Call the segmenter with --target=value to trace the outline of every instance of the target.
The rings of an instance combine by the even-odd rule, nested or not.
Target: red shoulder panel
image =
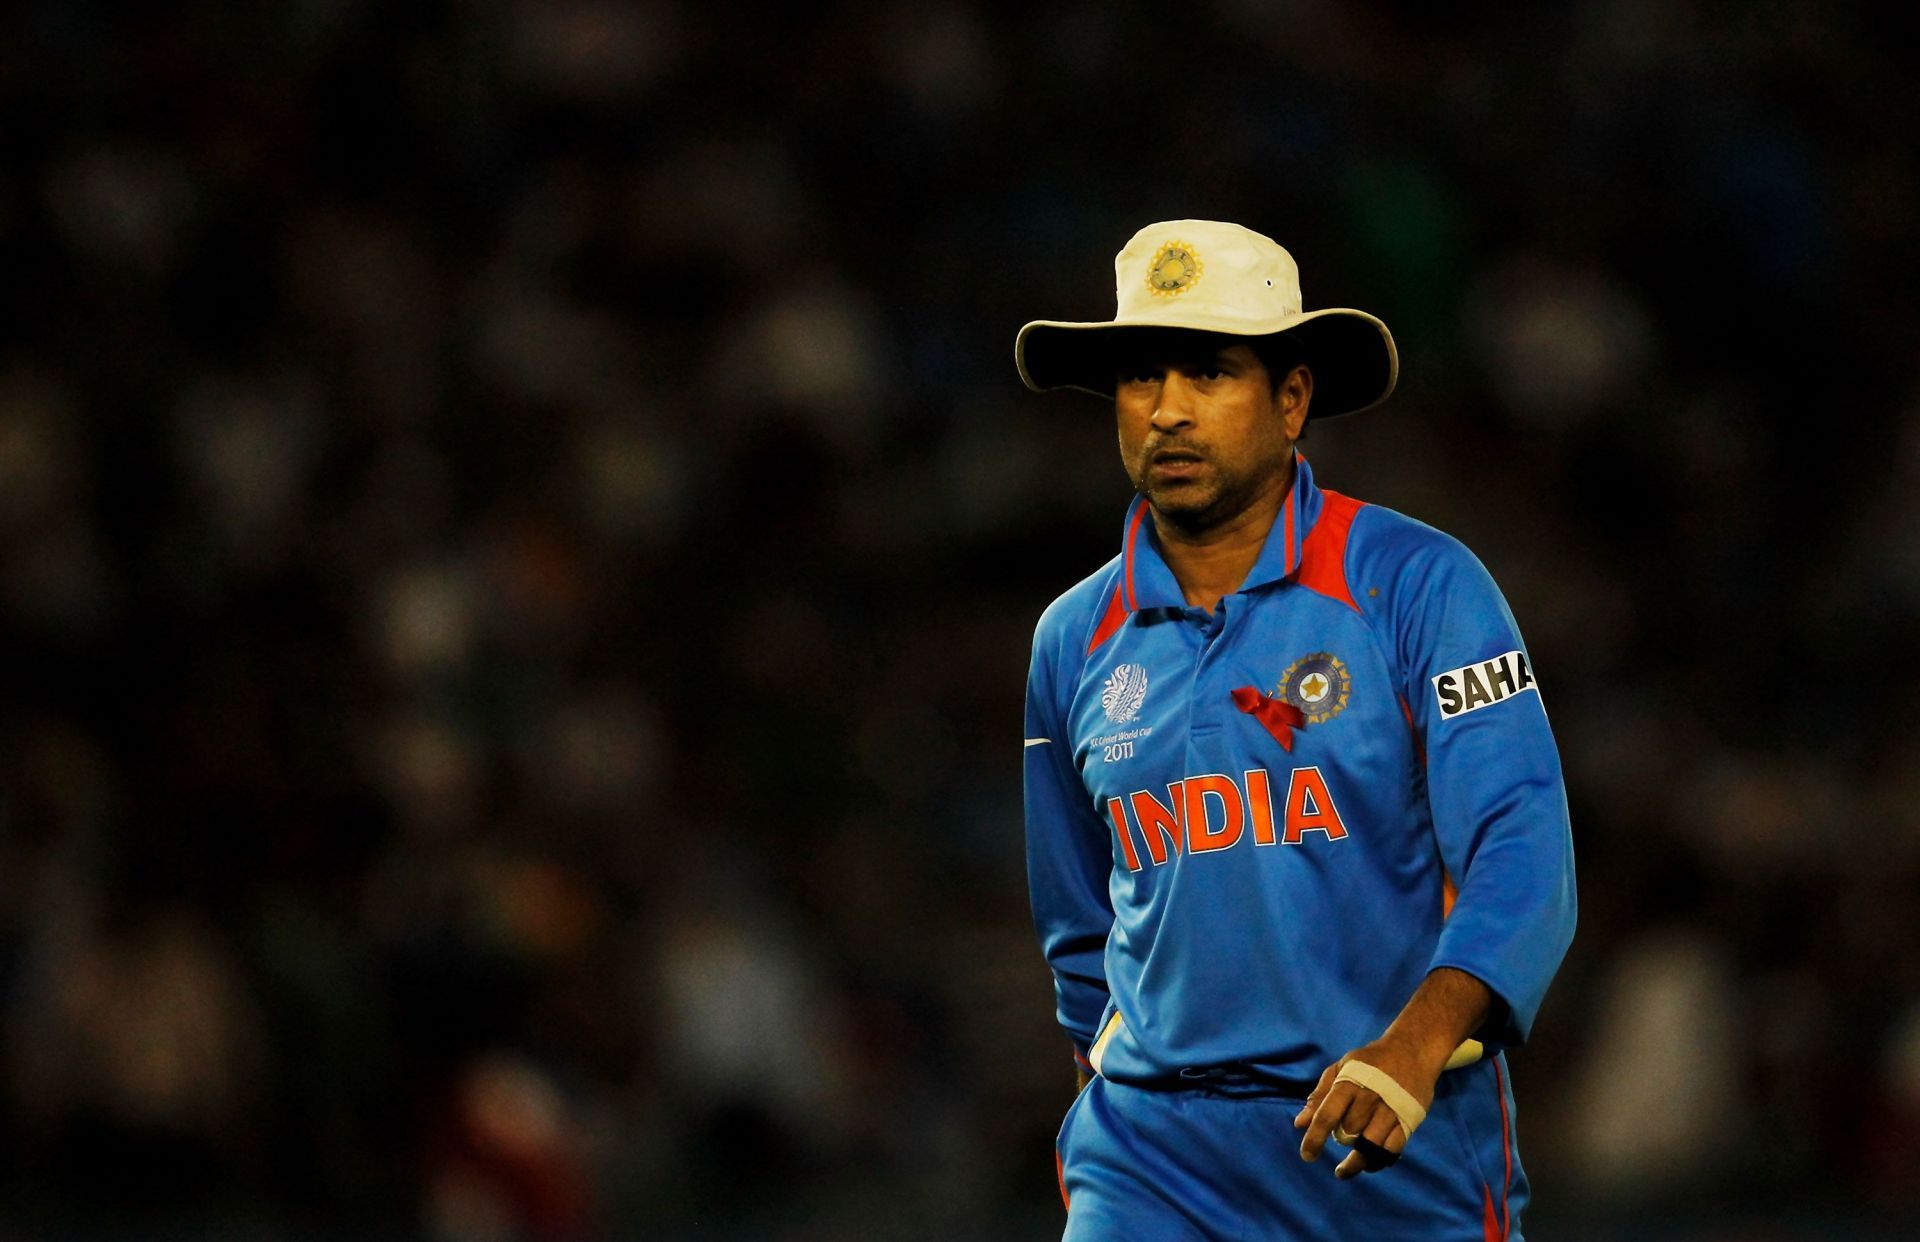
[[[1124,623],[1130,614],[1123,600],[1124,584],[1116,584],[1116,588],[1107,608],[1087,648],[1089,655],[1112,636]]]
[[[1333,491],[1323,489],[1320,515],[1303,543],[1301,563],[1296,578],[1299,584],[1360,611],[1353,597],[1345,573],[1345,555],[1349,532],[1354,516],[1366,503]]]

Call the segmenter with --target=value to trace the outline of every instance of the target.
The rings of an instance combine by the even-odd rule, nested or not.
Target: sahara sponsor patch
[[[1482,662],[1447,671],[1431,678],[1442,721],[1498,703],[1529,690],[1538,693],[1536,682],[1525,654],[1516,650]]]

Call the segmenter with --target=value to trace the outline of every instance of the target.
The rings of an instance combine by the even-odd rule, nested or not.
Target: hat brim
[[[1120,320],[1094,323],[1035,321],[1024,325],[1016,339],[1016,365],[1025,384],[1036,392],[1070,388],[1111,400],[1114,394],[1113,335],[1136,330],[1173,330],[1246,337],[1286,336],[1298,343],[1315,382],[1308,416],[1317,420],[1363,411],[1384,402],[1397,384],[1398,353],[1387,325],[1371,314],[1348,308],[1324,308],[1266,325],[1202,325]]]

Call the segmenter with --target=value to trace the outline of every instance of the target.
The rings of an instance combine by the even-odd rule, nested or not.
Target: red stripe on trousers
[[[1493,1064],[1496,1080],[1497,1095],[1500,1105],[1502,1122],[1503,1154],[1505,1158],[1505,1176],[1501,1205],[1501,1237],[1505,1238],[1511,1226],[1508,1217],[1508,1196],[1511,1184],[1512,1166],[1512,1147],[1504,1081],[1499,1060],[1495,1058]]]

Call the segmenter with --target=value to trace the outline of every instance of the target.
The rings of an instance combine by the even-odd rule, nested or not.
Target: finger
[[[1330,1132],[1334,1140],[1349,1147],[1356,1139],[1367,1132],[1369,1126],[1375,1124],[1379,1116],[1384,1113],[1391,1117],[1390,1110],[1386,1109],[1377,1096],[1363,1088],[1356,1088],[1343,1116],[1337,1119]]]
[[[1335,1173],[1349,1177],[1359,1172],[1381,1172],[1399,1161],[1401,1155],[1382,1146],[1365,1137],[1356,1137],[1352,1154]]]
[[[1359,1150],[1354,1150],[1349,1153],[1335,1169],[1335,1177],[1341,1180],[1349,1180],[1365,1170],[1365,1158]]]
[[[1325,1097],[1346,1058],[1343,1057],[1325,1068],[1316,1085],[1292,1123],[1296,1129],[1305,1126]]]
[[[1329,1090],[1326,1096],[1314,1112],[1301,1146],[1302,1158],[1310,1162],[1317,1159],[1334,1125],[1343,1118],[1351,1101],[1359,1089],[1351,1082],[1337,1082]]]
[[[1391,1110],[1382,1109],[1364,1135],[1354,1137],[1354,1154],[1359,1160],[1359,1168],[1345,1171],[1353,1157],[1343,1160],[1334,1172],[1341,1177],[1351,1177],[1356,1173],[1374,1173],[1394,1167],[1407,1146],[1407,1133]]]
[[[1355,1135],[1365,1135],[1383,1116],[1391,1118],[1393,1113],[1375,1093],[1361,1088],[1347,1111],[1346,1128]]]
[[[1388,1108],[1383,1105],[1375,1110],[1374,1114],[1360,1134],[1374,1144],[1383,1148],[1387,1147],[1390,1137],[1396,1132],[1401,1130],[1401,1126],[1396,1115]],[[1404,1136],[1399,1147],[1404,1148]]]

